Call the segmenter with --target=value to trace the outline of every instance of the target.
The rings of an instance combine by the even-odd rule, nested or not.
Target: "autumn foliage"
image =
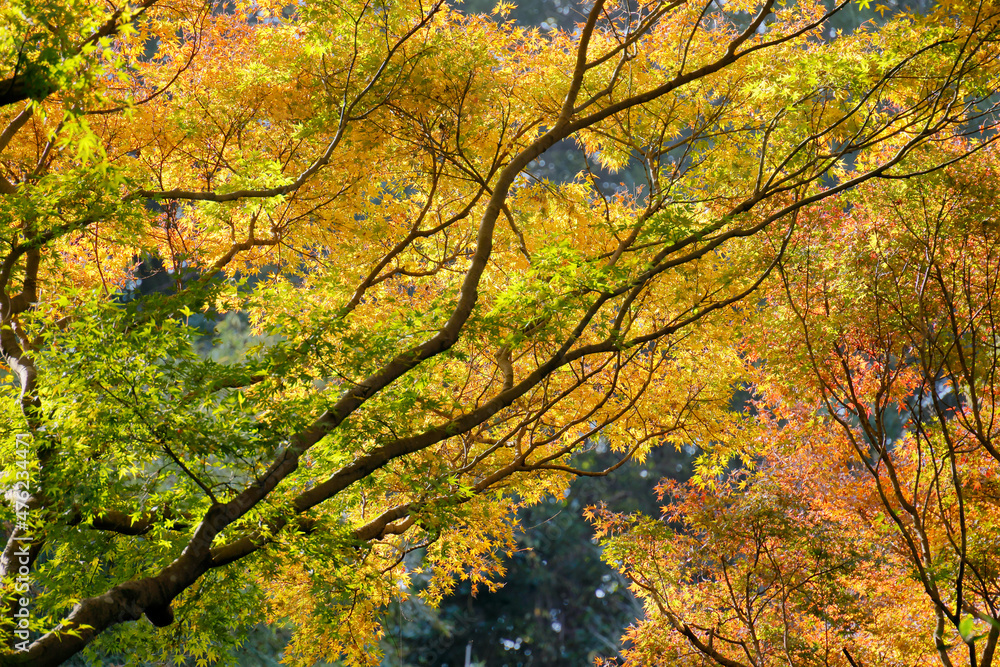
[[[708,446],[699,474],[690,484],[661,486],[662,521],[597,512],[594,519],[610,539],[608,557],[631,578],[650,610],[649,620],[630,630],[637,647],[628,658],[636,664],[685,664],[709,657],[721,665],[762,665],[777,661],[800,665],[993,664],[998,636],[1000,517],[998,503],[996,305],[1000,259],[987,179],[997,168],[998,153],[992,148],[924,178],[871,182],[800,217],[799,229],[762,304],[766,326],[756,313],[747,323],[744,355],[757,397],[755,414]],[[743,462],[739,469],[724,468],[734,458]]]
[[[943,2],[928,14],[897,13],[848,35],[828,31],[827,20],[842,8],[812,1],[654,1],[588,4],[573,31],[527,29],[510,22],[505,2],[487,17],[443,3],[11,0],[2,5],[0,111],[0,345],[10,373],[3,387],[4,552],[3,664],[55,665],[79,653],[123,655],[134,661],[223,660],[239,630],[264,620],[293,622],[297,630],[285,658],[296,665],[340,656],[349,664],[375,664],[385,605],[408,595],[417,551],[431,585],[418,593],[433,604],[462,578],[487,588],[500,585],[518,508],[562,491],[579,474],[574,456],[604,441],[626,461],[659,446],[698,445],[705,454],[690,485],[661,485],[664,517],[642,518],[591,511],[609,559],[632,579],[649,612],[628,634],[633,664],[990,664],[998,634],[995,410],[997,354],[993,307],[998,265],[992,193],[999,9],[993,2]],[[562,140],[575,142],[591,165],[569,183],[551,183],[533,175],[535,161]],[[226,312],[246,314],[255,338],[246,349],[225,354],[212,326]],[[606,186],[606,175],[632,164],[646,174],[637,188]],[[727,409],[739,382],[756,392],[752,415]],[[152,274],[171,284],[156,294],[140,289]]]

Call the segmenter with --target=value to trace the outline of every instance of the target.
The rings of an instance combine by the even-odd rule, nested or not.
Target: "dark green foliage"
[[[661,477],[686,478],[690,471],[691,454],[662,448],[654,450],[645,464],[631,463],[604,477],[578,477],[566,499],[551,498],[520,513],[522,530],[517,539],[519,550],[508,560],[504,586],[495,593],[480,590],[474,597],[467,583],[462,585],[435,610],[413,601],[387,611],[387,629],[392,634],[384,640],[384,667],[464,667],[468,649],[472,665],[505,666],[574,666],[592,663],[595,657],[611,657],[618,654],[621,631],[642,612],[620,577],[600,561],[600,548],[592,542],[593,528],[581,517],[584,507],[603,501],[616,510],[656,513],[652,487]],[[615,462],[610,453],[590,453],[576,461],[584,469],[596,470]]]

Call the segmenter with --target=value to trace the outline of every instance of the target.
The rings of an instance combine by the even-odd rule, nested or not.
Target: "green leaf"
[[[974,627],[974,618],[971,616],[967,616],[959,623],[959,631],[965,641],[970,641]]]

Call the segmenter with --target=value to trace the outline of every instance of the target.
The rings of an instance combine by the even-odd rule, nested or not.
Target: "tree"
[[[746,320],[745,360],[758,395],[759,413],[725,435],[701,462],[700,479],[688,485],[662,484],[662,519],[597,510],[592,515],[609,538],[607,555],[625,572],[647,604],[647,619],[630,630],[637,646],[625,662],[660,664],[764,665],[779,661],[797,665],[993,665],[1000,632],[1000,597],[997,423],[997,281],[1000,274],[993,192],[984,186],[998,169],[998,152],[991,146],[968,161],[916,179],[872,181],[801,216],[800,237],[788,247],[762,308]],[[941,158],[962,153],[964,146],[941,145]],[[734,473],[721,467],[734,456],[746,464]]]
[[[236,628],[264,616],[291,620],[298,628],[286,658],[303,663],[338,654],[354,665],[375,662],[380,610],[403,597],[413,571],[405,554],[422,548],[432,604],[461,577],[475,586],[497,586],[498,554],[511,546],[515,509],[563,490],[574,476],[608,472],[574,469],[571,456],[604,438],[626,461],[656,446],[713,440],[736,420],[724,407],[742,369],[730,326],[736,305],[775,271],[805,211],[875,179],[902,179],[934,171],[991,142],[997,14],[992,4],[950,4],[832,40],[822,35],[832,11],[812,2],[594,3],[572,31],[530,31],[505,22],[502,2],[495,18],[465,15],[440,2],[217,3],[192,0],[111,4],[55,0],[6,4],[0,152],[4,251],[0,267],[0,345],[13,377],[5,390],[8,539],[0,563],[5,589],[6,664],[55,665],[87,648],[150,660],[219,658]],[[640,191],[605,192],[586,177],[562,186],[530,179],[525,170],[557,142],[572,138],[606,170],[640,160],[648,181]],[[198,317],[245,312],[262,342],[223,364],[197,352]],[[173,295],[135,295],[139,270],[160,264],[175,283]]]
[[[519,530],[514,533],[516,551],[501,561],[506,572],[502,589],[471,595],[471,586],[464,582],[431,608],[414,598],[387,613],[383,665],[421,665],[464,664],[468,645],[472,663],[491,665],[521,665],[572,666],[594,663],[594,657],[619,655],[622,630],[642,615],[642,608],[620,575],[601,560],[601,546],[595,543],[592,527],[581,514],[585,507],[601,502],[620,511],[657,511],[653,490],[660,477],[689,477],[692,449],[655,448],[642,463],[628,462],[609,476],[585,476],[576,478],[561,498],[552,497],[518,511]],[[600,470],[618,461],[618,454],[590,452],[573,460],[576,467]],[[419,589],[420,581],[412,581],[411,587]]]

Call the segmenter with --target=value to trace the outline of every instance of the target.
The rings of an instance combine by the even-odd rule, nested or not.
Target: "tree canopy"
[[[239,632],[264,618],[295,624],[286,661],[376,664],[381,611],[407,597],[418,574],[430,605],[463,580],[474,589],[498,587],[520,508],[564,491],[575,476],[603,474],[658,447],[698,446],[705,452],[690,485],[662,485],[663,517],[590,510],[608,559],[630,578],[648,613],[629,633],[634,664],[915,664],[990,664],[998,635],[995,406],[996,338],[992,307],[998,267],[992,195],[1000,8],[990,0],[945,2],[846,32],[830,28],[846,2],[595,0],[568,29],[519,27],[502,1],[488,17],[437,2],[141,0],[7,0],[0,25],[0,349],[10,372],[2,386],[6,545],[1,556],[3,664],[56,665],[78,654],[114,653],[135,661],[223,660]],[[537,170],[549,148],[573,140],[587,160],[572,182],[549,182]],[[254,342],[221,352],[213,324],[238,311],[250,320]],[[578,455],[601,445],[619,455],[604,471],[580,466]],[[753,415],[729,411],[731,395],[747,382],[757,398]],[[627,167],[644,177],[637,187],[616,186],[607,176]],[[154,276],[170,289],[142,290]]]

